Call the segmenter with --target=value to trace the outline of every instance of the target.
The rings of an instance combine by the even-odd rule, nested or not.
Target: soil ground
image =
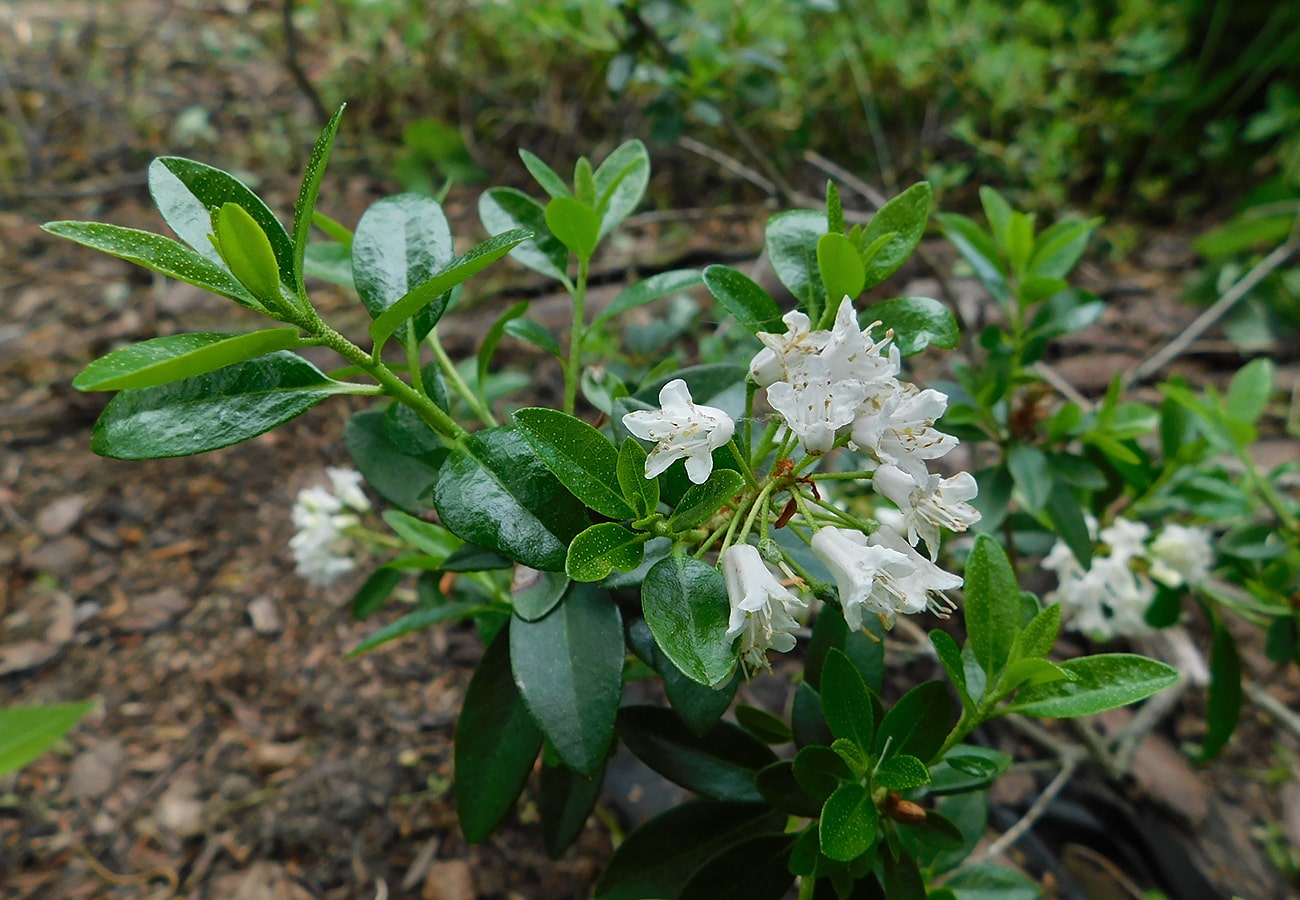
[[[0,783],[0,897],[422,898],[585,898],[611,846],[610,832],[595,818],[563,860],[545,856],[529,792],[506,828],[482,846],[468,846],[456,826],[450,755],[456,714],[481,646],[472,627],[435,628],[353,661],[342,656],[377,626],[351,621],[346,604],[361,575],[319,591],[292,573],[289,510],[299,488],[324,482],[324,466],[348,464],[341,427],[358,403],[330,402],[262,438],[202,457],[129,463],[97,458],[88,451],[91,427],[107,397],[76,393],[68,381],[90,358],[122,343],[180,331],[253,328],[257,320],[222,300],[45,236],[36,224],[54,218],[91,219],[160,230],[141,178],[151,154],[182,151],[226,168],[259,161],[255,140],[227,153],[226,136],[248,137],[273,119],[278,136],[303,149],[313,133],[309,108],[270,49],[251,40],[264,7],[234,3],[188,6],[134,0],[107,19],[90,4],[13,2],[0,12],[0,83],[6,127],[0,182],[0,693],[0,705],[94,699],[97,707],[58,748]],[[1178,748],[1203,722],[1203,688],[1192,688],[1139,753],[1134,775],[1119,785],[1090,774],[1059,811],[1092,815],[1114,834],[1130,829],[1197,862],[1220,894],[1273,899],[1295,894],[1263,851],[1264,844],[1300,846],[1300,794],[1292,771],[1300,742],[1256,706],[1248,706],[1238,737],[1218,762],[1194,768]],[[1196,315],[1179,297],[1194,263],[1187,230],[1149,236],[1128,263],[1088,262],[1081,279],[1111,304],[1101,323],[1063,343],[1056,370],[1086,396],[1098,397],[1113,372],[1132,367]],[[713,252],[730,260],[758,251],[765,209],[756,204],[702,230],[706,238],[664,252],[660,225],[645,216],[632,232],[667,256]],[[1046,856],[1121,897],[1134,876],[1121,851],[1049,834]],[[329,178],[321,206],[345,222],[392,186],[353,167]],[[1213,338],[1197,342],[1181,370],[1199,383],[1221,383],[1243,360],[1229,344]],[[1300,699],[1295,672],[1279,676],[1244,631],[1247,673],[1292,710]],[[289,210],[296,187],[289,153],[259,185],[274,210]],[[1027,775],[1000,789],[999,806],[1013,820],[1044,782]],[[473,191],[454,193],[447,204],[457,235],[474,233]],[[893,281],[899,294],[936,294],[931,272],[912,266]],[[469,351],[484,323],[472,316],[448,323],[449,343]],[[985,307],[973,285],[958,279],[959,304],[975,319]],[[196,107],[210,130],[177,134],[179,116]],[[754,685],[753,702],[779,707],[782,689]],[[325,287],[317,296],[329,310],[350,309],[344,295]],[[1294,456],[1295,446],[1279,439],[1263,446],[1276,462]],[[237,65],[211,48],[246,47]],[[1032,848],[1010,860],[1039,872]],[[1293,350],[1280,381],[1290,385],[1298,374]],[[1006,732],[990,738],[1028,749],[1023,737]],[[627,817],[638,814],[622,795],[609,801]]]

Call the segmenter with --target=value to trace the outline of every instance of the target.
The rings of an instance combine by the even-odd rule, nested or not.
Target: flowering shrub
[[[826,209],[784,212],[767,223],[767,254],[799,306],[789,313],[745,274],[725,266],[667,271],[630,286],[594,316],[587,308],[587,279],[597,246],[639,205],[650,171],[641,143],[621,145],[598,166],[579,158],[571,184],[530,153],[521,157],[550,199],[496,187],[481,195],[479,214],[491,237],[458,256],[438,202],[409,193],[374,203],[352,231],[314,211],[338,115],[316,143],[289,230],[233,176],[187,159],[161,158],[150,166],[150,191],[179,240],[99,223],[53,222],[47,230],[214,291],[283,323],[248,335],[189,333],[113,351],[77,376],[78,388],[119,391],[94,428],[93,449],[110,457],[143,458],[202,452],[256,436],[338,393],[382,396],[378,407],[353,416],[344,434],[359,473],[388,506],[383,516],[402,548],[365,581],[352,606],[358,618],[382,609],[404,578],[417,580],[418,605],[365,640],[356,653],[434,623],[474,619],[487,643],[460,713],[455,751],[458,816],[467,839],[484,841],[512,807],[540,758],[540,816],[549,848],[559,854],[574,840],[600,794],[604,766],[619,741],[659,773],[701,796],[640,826],[619,846],[595,891],[599,898],[683,897],[782,896],[797,877],[802,897],[882,889],[891,897],[924,897],[927,881],[959,897],[989,890],[1034,891],[1025,877],[987,865],[959,868],[985,827],[981,795],[1012,760],[966,740],[977,726],[1008,713],[1049,718],[1086,715],[1145,698],[1178,679],[1167,665],[1126,653],[1049,661],[1062,611],[1021,590],[1006,552],[987,532],[975,537],[961,577],[943,568],[942,535],[980,525],[975,478],[936,469],[959,441],[937,423],[950,405],[946,393],[902,380],[904,359],[929,347],[955,347],[958,324],[940,302],[908,296],[856,309],[854,299],[889,277],[916,247],[931,215],[928,185],[908,188],[864,225],[846,229],[836,190],[828,188]],[[751,360],[683,367],[675,358],[623,380],[583,355],[619,313],[700,284],[753,339]],[[486,329],[474,363],[457,367],[438,340],[437,321],[458,303],[464,281],[505,255],[559,282],[573,298],[569,333],[556,336],[517,304]],[[363,534],[368,502],[354,476],[333,471],[333,491],[307,490],[296,507],[294,548],[301,573],[322,582],[347,569],[340,543]],[[949,615],[960,609],[965,642],[936,627],[929,640],[951,683],[923,682],[886,707],[882,633],[902,615]],[[490,394],[495,351],[507,335],[550,353],[565,377],[562,408],[516,407],[506,419]],[[739,682],[770,669],[772,654],[800,650],[803,667],[788,721],[742,705],[725,721]],[[322,320],[305,290],[308,273],[352,284],[371,317],[366,350]],[[660,677],[670,708],[621,704],[625,678]],[[337,351],[348,367],[326,375],[294,350],[319,345]],[[955,815],[961,797],[975,798],[977,815]],[[334,240],[308,244],[313,221]]]

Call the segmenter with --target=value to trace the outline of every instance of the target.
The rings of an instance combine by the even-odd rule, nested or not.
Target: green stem
[[[413,323],[408,322],[402,330],[402,341],[407,360],[411,386],[420,394],[427,396],[427,391],[424,386],[420,362],[420,345],[414,330]]]
[[[589,264],[589,259],[579,257],[577,280],[572,293],[573,305],[573,323],[570,336],[569,356],[565,371],[565,387],[564,410],[568,415],[573,415],[576,408],[576,398],[580,378],[582,345],[585,337],[585,301]]]
[[[442,345],[435,328],[429,334],[426,340],[447,382],[486,427],[495,427],[499,424],[490,409],[468,385]]]
[[[742,474],[751,488],[759,489],[760,486],[747,458],[745,453],[743,453],[739,443],[733,435],[730,443],[734,453],[741,467]]]

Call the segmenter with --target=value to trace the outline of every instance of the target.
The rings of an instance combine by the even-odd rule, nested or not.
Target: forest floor
[[[310,112],[275,57],[256,56],[211,72],[194,61],[194,35],[226,21],[194,9],[151,20],[161,3],[121,3],[120,20],[71,31],[54,25],[59,9],[86,14],[86,4],[11,2],[0,14],[0,87],[12,141],[0,172],[0,522],[0,706],[95,699],[95,708],[57,749],[0,782],[0,897],[425,898],[585,898],[611,848],[610,831],[594,818],[568,855],[552,861],[541,845],[531,787],[505,828],[483,845],[467,846],[456,823],[451,761],[455,717],[482,644],[469,626],[437,627],[351,661],[343,656],[378,626],[351,620],[347,603],[361,576],[315,590],[293,573],[289,511],[300,488],[324,482],[324,467],[349,464],[341,428],[360,402],[330,402],[247,444],[193,458],[135,462],[100,459],[89,452],[91,426],[108,397],[74,392],[68,382],[89,359],[123,343],[183,331],[252,329],[257,319],[225,301],[45,236],[38,223],[68,217],[161,230],[142,181],[149,156],[178,150],[164,126],[189,108],[207,109],[212,135],[248,135],[260,127],[252,112],[310,123]],[[1294,895],[1264,848],[1300,844],[1299,738],[1258,705],[1248,704],[1233,745],[1213,764],[1193,765],[1179,747],[1204,728],[1204,686],[1192,685],[1143,744],[1131,775],[1119,783],[1087,771],[1062,799],[1057,823],[1090,815],[1112,838],[1174,848],[1200,867],[1219,893],[1266,900]],[[1099,398],[1112,374],[1133,368],[1196,317],[1180,294],[1195,265],[1189,229],[1147,234],[1126,261],[1088,260],[1081,285],[1110,301],[1102,321],[1063,342],[1053,368],[1083,396]],[[759,279],[762,223],[772,210],[757,201],[695,230],[700,237],[664,251],[664,211],[631,220],[632,247],[656,246],[657,266],[715,251],[732,263],[750,253]],[[1121,849],[1066,836],[1048,840],[1047,852],[1121,898],[1139,878]],[[392,185],[354,171],[327,177],[321,207],[346,223]],[[1198,384],[1223,384],[1244,359],[1213,331],[1179,360],[1179,371]],[[1242,630],[1245,674],[1284,707],[1300,708],[1300,679],[1265,660],[1257,636]],[[1045,782],[1029,775],[1006,779],[996,799],[1008,825]],[[273,210],[290,210],[297,183],[288,165],[258,184]],[[894,294],[936,294],[939,282],[918,263],[895,275]],[[457,235],[474,234],[473,190],[456,190],[446,204]],[[112,67],[130,59],[166,83],[123,99],[143,75],[112,86]],[[484,321],[470,313],[446,325],[452,349],[471,350]],[[956,279],[960,302],[976,318],[987,308],[974,283]],[[1268,463],[1295,457],[1295,443],[1279,437],[1260,444]],[[785,694],[779,682],[750,689],[751,701],[779,709]],[[215,139],[193,155],[226,168],[231,157]],[[341,291],[327,287],[315,295],[327,310],[350,308]],[[1024,756],[1034,746],[1010,731],[991,736]],[[1278,373],[1284,386],[1300,378],[1294,347]],[[1034,854],[1013,849],[1006,861],[1040,873]],[[608,804],[632,824],[638,805],[613,795]],[[314,127],[306,123],[283,134],[306,147]],[[1192,621],[1189,644],[1204,653],[1208,643]],[[927,248],[946,267],[952,254],[936,241]],[[648,780],[621,791],[660,791]],[[899,633],[901,656],[916,648]]]

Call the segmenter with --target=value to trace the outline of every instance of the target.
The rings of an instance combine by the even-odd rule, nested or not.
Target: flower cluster
[[[356,561],[351,557],[352,541],[347,532],[361,525],[359,515],[371,510],[370,502],[361,488],[362,476],[358,471],[329,467],[326,472],[331,482],[332,490],[321,487],[306,488],[299,493],[292,511],[292,520],[297,530],[289,543],[295,557],[297,573],[315,585],[326,586],[356,567]]]
[[[1208,576],[1214,556],[1208,532],[1203,529],[1169,524],[1149,544],[1150,530],[1145,524],[1121,518],[1099,531],[1095,520],[1089,518],[1089,529],[1102,545],[1085,571],[1069,548],[1059,540],[1042,563],[1044,567],[1058,574],[1058,588],[1044,596],[1047,602],[1060,603],[1068,615],[1068,626],[1098,641],[1143,635],[1151,630],[1144,617],[1157,591],[1157,582],[1170,588],[1203,583]]]

